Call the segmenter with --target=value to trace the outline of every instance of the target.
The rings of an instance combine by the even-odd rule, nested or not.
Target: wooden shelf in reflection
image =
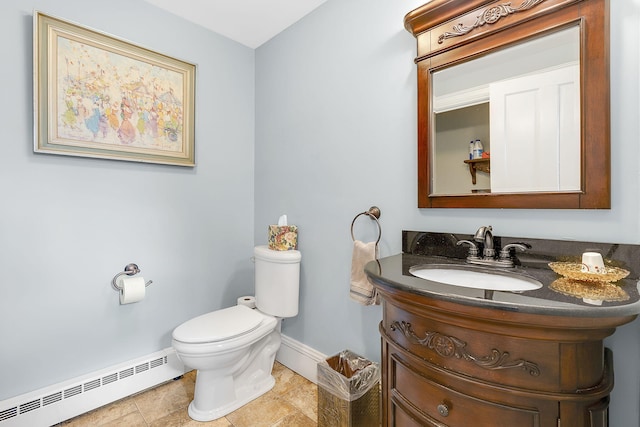
[[[490,158],[483,158],[481,159],[476,159],[464,160],[464,163],[468,164],[469,166],[470,173],[472,177],[472,184],[475,185],[476,183],[476,175],[477,171],[481,171],[486,173],[490,173]]]

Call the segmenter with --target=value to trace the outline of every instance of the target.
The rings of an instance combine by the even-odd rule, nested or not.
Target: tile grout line
[[[146,425],[148,427],[150,426],[150,424],[140,409],[140,408],[134,398],[132,397],[131,399],[136,408],[138,413],[139,413]]]

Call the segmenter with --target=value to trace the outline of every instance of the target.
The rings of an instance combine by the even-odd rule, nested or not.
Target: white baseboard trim
[[[285,366],[290,369],[311,381],[317,384],[317,364],[327,358],[327,356],[308,346],[285,335],[281,335],[282,340],[280,348],[276,355],[276,360]]]
[[[136,359],[31,392],[0,401],[0,427],[44,427],[56,424],[180,376],[186,371],[177,357],[172,347],[167,349]]]

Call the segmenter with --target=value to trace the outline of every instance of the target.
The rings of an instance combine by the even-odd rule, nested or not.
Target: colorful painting
[[[38,13],[34,16],[36,33],[34,47],[34,55],[37,128],[34,150],[40,152],[190,166],[194,166],[194,82],[195,66],[61,20]]]

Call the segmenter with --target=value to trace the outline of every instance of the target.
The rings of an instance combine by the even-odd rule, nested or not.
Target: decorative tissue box
[[[294,250],[297,248],[297,234],[298,236],[297,226],[293,225],[280,226],[276,225],[270,225],[268,235],[268,245],[269,249],[281,251]]]

